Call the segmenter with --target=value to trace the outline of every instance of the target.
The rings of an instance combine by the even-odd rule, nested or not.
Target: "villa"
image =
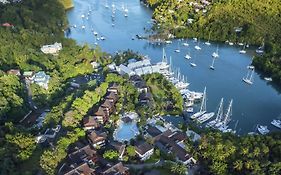
[[[135,151],[137,155],[138,155],[142,162],[143,161],[144,161],[150,158],[150,157],[154,152],[154,147],[151,145],[145,142],[146,143],[138,144],[135,146]]]
[[[120,142],[115,141],[111,141],[113,142],[110,142],[110,146],[114,149],[119,153],[119,157],[118,158],[119,160],[123,160],[123,156],[125,152],[126,146],[126,145]]]
[[[32,71],[27,71],[23,72],[23,77],[27,80],[33,81],[32,80],[32,76],[33,78],[34,72]]]
[[[87,137],[89,141],[94,148],[99,147],[100,147],[104,146],[107,139],[107,134],[105,132],[97,131],[90,131],[89,133],[88,131]]]
[[[89,117],[84,117],[83,120],[83,125],[85,130],[89,130],[97,128],[100,126],[97,120],[92,116],[87,116]]]
[[[40,72],[35,73],[33,77],[31,79],[33,83],[37,84],[42,87],[46,89],[48,89],[48,85],[50,78],[50,76],[49,75],[45,75],[47,74],[43,71],[38,71]]]
[[[55,43],[51,45],[46,45],[42,46],[40,50],[44,53],[47,54],[57,54],[62,48],[62,44],[60,43],[56,43],[58,42]]]
[[[21,76],[20,70],[18,69],[10,69],[11,70],[7,71],[7,74],[12,75]]]
[[[130,169],[124,166],[123,165],[121,162],[118,163],[112,166],[109,166],[109,168],[102,172],[100,173],[103,175],[129,175],[129,174],[128,170]]]
[[[71,153],[67,155],[66,161],[59,169],[58,174],[61,175],[72,175],[76,174],[91,175],[95,175],[94,171],[96,170],[92,168],[94,166],[98,159],[96,150],[90,147],[90,145],[79,142],[77,142],[76,144],[75,142],[75,146],[71,151]]]

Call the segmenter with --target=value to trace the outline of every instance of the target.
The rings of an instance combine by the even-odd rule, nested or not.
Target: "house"
[[[112,64],[108,64],[107,67],[110,69],[108,70],[115,71],[116,69],[116,64],[114,63],[110,63]]]
[[[134,74],[136,73],[129,68],[122,64],[121,65],[117,67],[117,70],[119,74],[123,75],[128,74],[130,76],[136,75]]]
[[[23,75],[25,79],[32,81],[32,80],[34,73],[33,71],[27,71],[23,72]]]
[[[87,135],[87,137],[89,141],[93,147],[100,147],[104,146],[107,139],[107,134],[105,132],[97,131],[90,131]]]
[[[98,122],[103,123],[107,122],[109,118],[109,112],[104,110],[104,108],[100,107],[99,107],[97,111],[94,113],[94,117]]]
[[[87,130],[94,129],[99,127],[99,123],[98,122],[95,118],[96,117],[90,116],[86,117],[84,117],[83,120],[83,125],[85,130]]]
[[[106,90],[109,92],[114,92],[116,95],[118,92],[118,85],[115,83],[114,83]]]
[[[87,144],[88,145],[84,145],[83,143],[78,142],[74,144],[77,144],[68,156],[67,155],[66,161],[59,170],[58,173],[60,175],[74,175],[78,174],[82,175],[95,175],[94,171],[96,170],[92,168],[96,163],[98,160],[96,150],[91,147]]]
[[[116,93],[112,92],[108,92],[106,96],[106,99],[113,103],[116,103],[118,99],[118,97]]]
[[[147,130],[145,131],[147,132],[146,137],[148,137],[153,138],[163,133],[157,128],[153,126],[148,126]]]
[[[113,166],[111,166],[107,169],[105,170],[100,174],[105,175],[129,175],[129,174],[128,170],[130,169],[124,166],[123,165],[121,162],[118,163]]]
[[[146,82],[143,80],[142,80],[135,82],[134,85],[138,90],[138,92],[148,92],[148,87],[146,86]]]
[[[151,155],[152,155],[154,151],[154,147],[151,145],[145,142],[146,143],[138,144],[135,146],[135,151],[136,153],[142,161],[149,159]]]
[[[123,156],[125,152],[126,145],[120,142],[115,141],[111,141],[113,142],[110,142],[110,146],[114,149],[118,151],[119,155],[119,159],[118,157],[119,160],[123,160]]]
[[[36,73],[35,73],[33,77],[32,78],[32,82],[39,85],[40,86],[46,89],[48,89],[48,85],[50,78],[49,74],[48,76],[44,71],[40,71]]]
[[[94,62],[89,63],[92,65],[93,69],[98,69],[100,67],[100,63],[96,62],[92,61]]]
[[[40,50],[44,53],[47,54],[57,54],[62,48],[62,44],[60,43],[56,43],[58,42],[55,43],[51,45],[46,45],[42,46]]]
[[[11,70],[7,71],[7,74],[12,75],[21,76],[20,70],[18,69],[10,69]]]
[[[152,94],[149,92],[142,92],[139,96],[139,101],[142,103],[146,103],[146,104],[150,102],[152,99]]]
[[[115,110],[114,103],[110,102],[112,101],[108,99],[105,99],[105,100],[101,105],[102,108],[110,114]]]

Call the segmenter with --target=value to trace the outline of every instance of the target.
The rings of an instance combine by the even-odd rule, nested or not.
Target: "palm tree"
[[[256,147],[253,152],[253,154],[256,158],[257,157],[260,155],[260,149],[257,147]]]
[[[239,170],[237,171],[241,171],[243,167],[243,162],[240,160],[238,160],[234,162],[234,169]]]

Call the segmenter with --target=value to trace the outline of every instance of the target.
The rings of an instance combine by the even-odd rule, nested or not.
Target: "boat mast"
[[[170,55],[170,59],[169,72],[173,73],[172,72],[172,57]]]
[[[225,117],[224,122],[223,120],[223,124],[225,127],[228,121],[229,121],[230,117],[232,114],[232,105],[233,101],[231,98],[231,100],[228,107]]]
[[[212,62],[211,67],[214,67],[215,58],[213,58]]]
[[[253,78],[254,70],[253,68],[250,76],[250,80],[249,78],[250,82],[253,82]]]
[[[163,51],[162,58],[162,62],[168,63],[167,62],[167,58],[166,53],[164,47],[163,49],[162,53]],[[170,59],[171,61],[171,56]]]
[[[205,86],[204,91],[202,101],[200,109],[200,112],[206,111],[206,88]]]
[[[220,122],[222,118],[223,114],[223,103],[224,99],[222,97],[220,103],[219,107],[215,121]]]

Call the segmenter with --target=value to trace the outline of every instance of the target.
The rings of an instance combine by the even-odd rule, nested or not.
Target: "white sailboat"
[[[253,81],[254,69],[249,69],[251,70],[248,70],[246,77],[245,76],[242,80],[246,83],[251,85],[252,83],[253,85]]]
[[[218,47],[218,45],[215,53],[214,51],[212,54],[212,57],[217,58],[219,57],[218,49],[219,51]]]
[[[182,44],[182,45],[186,47],[190,46],[189,45],[187,42],[187,41]]]
[[[233,101],[232,98],[227,109],[227,112],[226,112],[224,120],[222,121],[220,127],[219,125],[218,129],[223,132],[226,130],[227,130],[228,126],[227,124],[231,121],[231,118],[230,118],[232,115],[232,105]]]
[[[211,121],[206,124],[206,127],[212,127],[217,123],[221,122],[223,115],[223,100],[224,100],[222,97],[221,99],[217,113],[216,118],[216,119]]]
[[[124,16],[127,17],[128,17],[128,11],[127,4],[124,9]]]
[[[190,51],[189,53],[185,55],[185,58],[189,60],[190,59],[191,59]]]
[[[212,61],[212,64],[210,65],[210,69],[213,70],[215,69],[214,64],[215,60],[215,56]]]
[[[210,37],[211,31],[209,34],[208,41],[205,42],[205,45],[210,46],[211,45],[210,41]]]
[[[175,48],[175,52],[177,53],[180,53],[180,47],[178,42],[178,46],[176,50]]]
[[[246,53],[245,46],[246,46],[245,43],[242,49],[242,50],[239,51],[240,54],[245,54]]]
[[[109,8],[109,6],[107,0],[106,0],[105,4],[105,8]]]
[[[203,96],[200,109],[199,112],[196,113],[191,116],[191,119],[196,119],[206,113],[206,88],[205,86]]]
[[[197,45],[195,47],[196,50],[201,50],[201,47],[199,45],[200,41],[198,41]]]

